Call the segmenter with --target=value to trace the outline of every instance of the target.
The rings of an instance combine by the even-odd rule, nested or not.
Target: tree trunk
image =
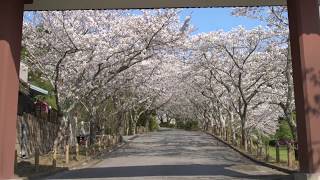
[[[246,133],[244,127],[243,125],[241,128],[241,143],[240,147],[245,150],[247,150],[247,148]]]
[[[229,142],[229,134],[230,130],[227,126],[226,128],[225,133],[225,138],[226,142]]]
[[[59,104],[59,96],[58,91],[57,87],[58,89],[57,85],[54,85],[55,89],[54,87],[54,95],[56,103],[58,115],[59,117],[61,114],[61,108]]]
[[[232,133],[232,143],[234,146],[237,142],[236,141],[236,134],[234,130]]]
[[[245,104],[243,110],[242,114],[240,115],[241,123],[241,142],[240,147],[245,150],[247,150],[246,132],[246,123],[247,104]]]
[[[292,48],[288,47],[287,61],[286,65],[285,74],[287,82],[287,100],[285,108],[285,111],[286,119],[289,125],[293,139],[296,141],[297,141],[297,135],[296,128],[293,121],[294,121],[292,113],[292,108],[291,108],[294,96],[293,83],[293,81],[291,73],[292,63],[291,53],[291,49]],[[289,38],[288,39],[288,43],[290,43]]]
[[[289,115],[290,116],[286,118],[291,131],[291,132],[293,139],[293,140],[297,141],[297,132],[296,127],[293,122],[294,121],[292,113]]]
[[[133,124],[132,115],[130,112],[129,125],[128,123],[129,127],[128,135],[134,135],[134,129]]]

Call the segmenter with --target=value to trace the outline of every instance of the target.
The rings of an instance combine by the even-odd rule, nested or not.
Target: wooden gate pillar
[[[289,21],[291,45],[291,49],[293,64],[293,74],[295,89],[295,98],[297,118],[297,126],[299,149],[300,172],[308,174],[313,174],[320,171],[320,92],[320,30],[319,7],[318,0],[288,0]]]
[[[14,177],[14,167],[16,135],[17,105],[18,103],[19,71],[22,30],[23,12],[24,0],[1,0],[0,3],[0,179],[9,179]]]

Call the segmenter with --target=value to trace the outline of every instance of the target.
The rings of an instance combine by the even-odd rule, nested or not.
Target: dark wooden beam
[[[196,8],[200,7],[204,8],[209,7],[224,7],[247,6],[271,6],[286,5],[286,0],[34,0],[33,4],[25,5],[25,10],[61,10],[94,9],[142,9],[165,8]]]
[[[24,4],[32,4],[33,2],[33,0],[24,0]]]

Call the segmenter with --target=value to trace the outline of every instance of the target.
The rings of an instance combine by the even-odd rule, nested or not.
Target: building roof
[[[48,91],[39,87],[25,82],[20,80],[19,87],[19,92],[20,92],[26,95],[47,95],[48,93]]]
[[[33,0],[32,4],[25,4],[25,10],[70,10],[83,9],[81,10],[90,9],[141,9],[164,8],[186,8],[209,7],[224,7],[247,6],[273,6],[286,5],[286,0]]]
[[[47,95],[48,93],[48,91],[34,85],[30,84],[30,88],[31,90],[36,92],[40,94]]]

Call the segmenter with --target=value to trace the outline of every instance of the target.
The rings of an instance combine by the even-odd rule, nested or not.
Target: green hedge
[[[151,116],[149,125],[149,129],[150,131],[154,131],[159,129],[159,126],[155,116]]]
[[[198,130],[198,128],[199,130],[198,121],[188,120],[186,121],[177,121],[177,128],[181,129],[190,130]]]

